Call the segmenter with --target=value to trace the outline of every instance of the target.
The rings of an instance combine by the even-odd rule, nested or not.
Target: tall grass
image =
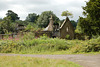
[[[35,38],[34,36],[30,37],[29,35],[25,36],[24,35],[23,39],[17,40],[18,41],[14,40],[5,40],[7,41],[3,40],[0,40],[0,53],[44,53],[49,52],[47,53],[52,52],[58,51],[56,52],[62,51],[69,53],[69,52],[72,53],[79,53],[83,52],[87,53],[88,52],[99,52],[100,50],[100,37],[96,38],[97,39],[85,40],[86,41],[78,40],[68,40],[56,38],[49,38],[46,36],[42,36],[39,38]]]
[[[17,53],[21,52],[25,53],[29,53],[29,51],[37,53],[38,52],[52,51],[56,51],[67,50],[68,49],[68,45],[67,41],[62,39],[56,38],[52,39],[54,38],[49,38],[45,36],[39,38],[35,39],[37,38],[31,39],[26,39],[28,40],[22,39],[24,40],[20,40],[14,41],[16,40],[12,40],[2,41],[4,40],[0,41],[0,52],[3,53]]]

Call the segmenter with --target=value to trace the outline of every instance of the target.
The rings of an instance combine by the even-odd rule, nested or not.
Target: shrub
[[[30,32],[26,33],[24,33],[24,35],[22,39],[27,40],[31,40],[35,38],[34,35],[34,33]]]
[[[68,33],[65,38],[68,39],[70,39],[70,35]]]
[[[49,38],[46,36],[41,36],[40,38],[34,39],[36,38],[32,39],[27,39],[23,40],[25,39],[14,41],[16,40],[10,40],[4,41],[6,40],[0,40],[0,52],[5,53],[35,53],[39,52],[37,53],[48,51],[52,52],[53,51],[57,51],[68,50],[72,52],[73,53],[88,52],[96,52],[100,51],[100,37],[96,38],[98,39],[84,40],[86,41],[78,40],[68,40],[66,41],[65,39],[53,38]]]
[[[27,52],[28,53],[29,52],[28,49],[33,51],[34,52],[40,51],[38,52],[45,51],[58,51],[65,50],[69,48],[68,46],[68,42],[67,44],[66,40],[61,39],[57,38],[52,39],[54,38],[49,38],[45,36],[41,36],[40,38],[30,40],[30,39],[23,40],[11,41],[12,40],[5,41],[1,41],[0,44],[0,52],[9,53],[14,53],[12,52],[16,53],[23,52]]]
[[[100,37],[96,38],[98,39],[93,39],[86,41],[82,42],[84,43],[79,43],[75,45],[72,47],[71,46],[71,50],[73,53],[86,52],[96,52],[100,51]]]

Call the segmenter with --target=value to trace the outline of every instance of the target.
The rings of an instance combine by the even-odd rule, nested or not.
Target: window
[[[69,31],[69,27],[67,27],[66,29],[67,33]]]

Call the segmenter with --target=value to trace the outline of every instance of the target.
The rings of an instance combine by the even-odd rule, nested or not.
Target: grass
[[[0,67],[83,67],[79,65],[72,62],[71,62],[64,60],[51,59],[37,58],[28,57],[14,56],[0,56]]]

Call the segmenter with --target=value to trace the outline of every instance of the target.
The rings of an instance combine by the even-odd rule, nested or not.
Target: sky
[[[73,20],[77,21],[79,17],[79,16],[83,16],[82,13],[83,11],[82,6],[86,6],[86,2],[84,2],[89,0],[0,0],[0,18],[4,18],[5,17],[8,10],[12,10],[13,12],[17,13],[20,18],[20,20],[25,20],[25,18],[29,15],[27,14],[34,13],[39,14],[39,15],[44,11],[53,11],[54,15],[55,13],[58,18],[59,16],[59,20],[60,18],[61,20],[65,18],[66,17],[62,17],[61,14],[62,12],[67,10],[73,14],[73,18],[69,18],[72,20]]]

